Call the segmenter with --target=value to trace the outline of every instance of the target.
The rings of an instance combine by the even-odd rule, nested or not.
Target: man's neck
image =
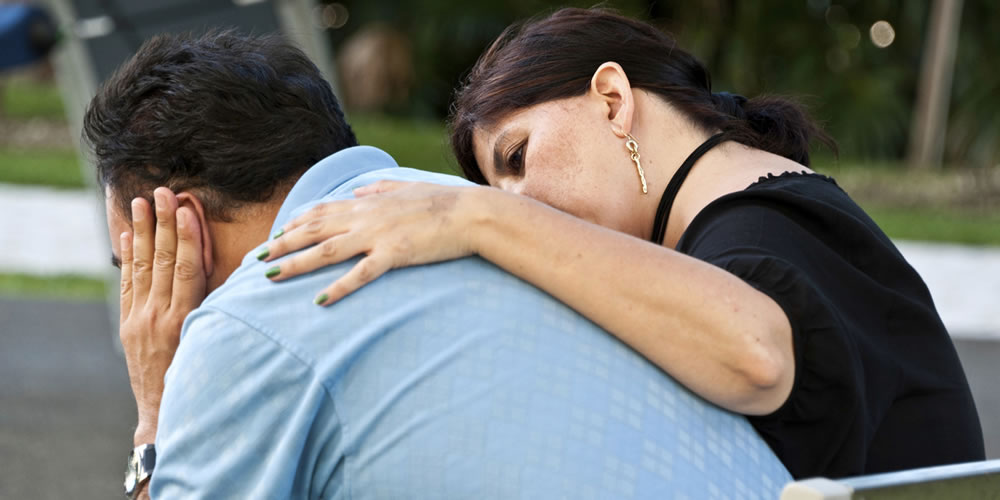
[[[269,238],[270,229],[284,200],[284,196],[277,196],[278,200],[252,206],[241,212],[235,220],[229,222],[208,221],[208,229],[212,238],[213,247],[212,252],[214,264],[212,272],[207,281],[207,291],[210,293],[223,284],[239,266],[247,253],[259,246]]]

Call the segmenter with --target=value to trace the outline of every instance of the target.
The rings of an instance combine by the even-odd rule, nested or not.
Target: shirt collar
[[[377,148],[369,146],[356,146],[338,151],[310,167],[295,184],[286,197],[273,223],[270,234],[274,234],[287,220],[293,210],[311,201],[324,197],[355,177],[371,171],[388,168],[399,167],[394,159],[387,153]]]

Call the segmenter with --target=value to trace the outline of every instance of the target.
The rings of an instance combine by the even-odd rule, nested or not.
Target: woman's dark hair
[[[477,127],[487,126],[515,111],[556,99],[580,96],[587,92],[593,74],[602,63],[613,61],[622,66],[632,87],[647,90],[661,97],[708,133],[718,130],[726,132],[731,140],[780,155],[805,165],[809,164],[809,142],[814,138],[836,150],[835,143],[807,115],[802,106],[785,97],[759,97],[748,100],[733,94],[712,92],[709,72],[693,55],[677,47],[673,38],[653,26],[600,8],[588,9],[566,8],[540,19],[508,27],[477,62],[456,94],[450,117],[452,147],[466,178],[485,185],[486,180],[476,163],[473,147],[473,136]]]
[[[176,191],[198,190],[209,216],[229,221],[233,211],[245,204],[269,201],[278,188],[289,187],[305,170],[332,153],[358,144],[328,83],[305,54],[278,35],[250,36],[231,31],[212,31],[202,35],[159,35],[149,40],[105,82],[88,107],[84,120],[83,137],[93,153],[101,186],[111,188],[123,214],[130,214],[130,201],[136,197],[150,198],[153,188],[164,185]]]

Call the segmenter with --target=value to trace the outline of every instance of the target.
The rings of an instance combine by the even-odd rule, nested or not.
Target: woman
[[[984,458],[978,418],[958,358],[922,281],[881,231],[831,180],[807,169],[809,139],[831,142],[793,102],[777,98],[746,98],[712,91],[707,70],[668,36],[646,24],[602,10],[565,9],[541,20],[508,29],[478,61],[456,99],[452,123],[452,146],[468,179],[500,189],[383,182],[355,191],[359,199],[320,206],[289,224],[269,247],[270,260],[315,243],[324,242],[281,263],[280,280],[366,253],[354,268],[317,297],[320,304],[330,304],[390,269],[476,254],[550,293],[615,335],[702,397],[730,410],[745,414],[795,476],[843,476]]]

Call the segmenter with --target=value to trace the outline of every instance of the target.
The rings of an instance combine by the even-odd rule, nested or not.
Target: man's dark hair
[[[83,137],[94,155],[100,186],[111,189],[123,214],[130,215],[130,201],[137,196],[151,199],[152,188],[165,185],[175,191],[196,190],[209,217],[231,221],[233,211],[247,203],[267,202],[279,188],[288,189],[306,169],[334,152],[358,144],[329,85],[306,55],[279,35],[248,36],[229,30],[203,34],[159,35],[149,40],[105,82],[88,107],[84,120]]]

